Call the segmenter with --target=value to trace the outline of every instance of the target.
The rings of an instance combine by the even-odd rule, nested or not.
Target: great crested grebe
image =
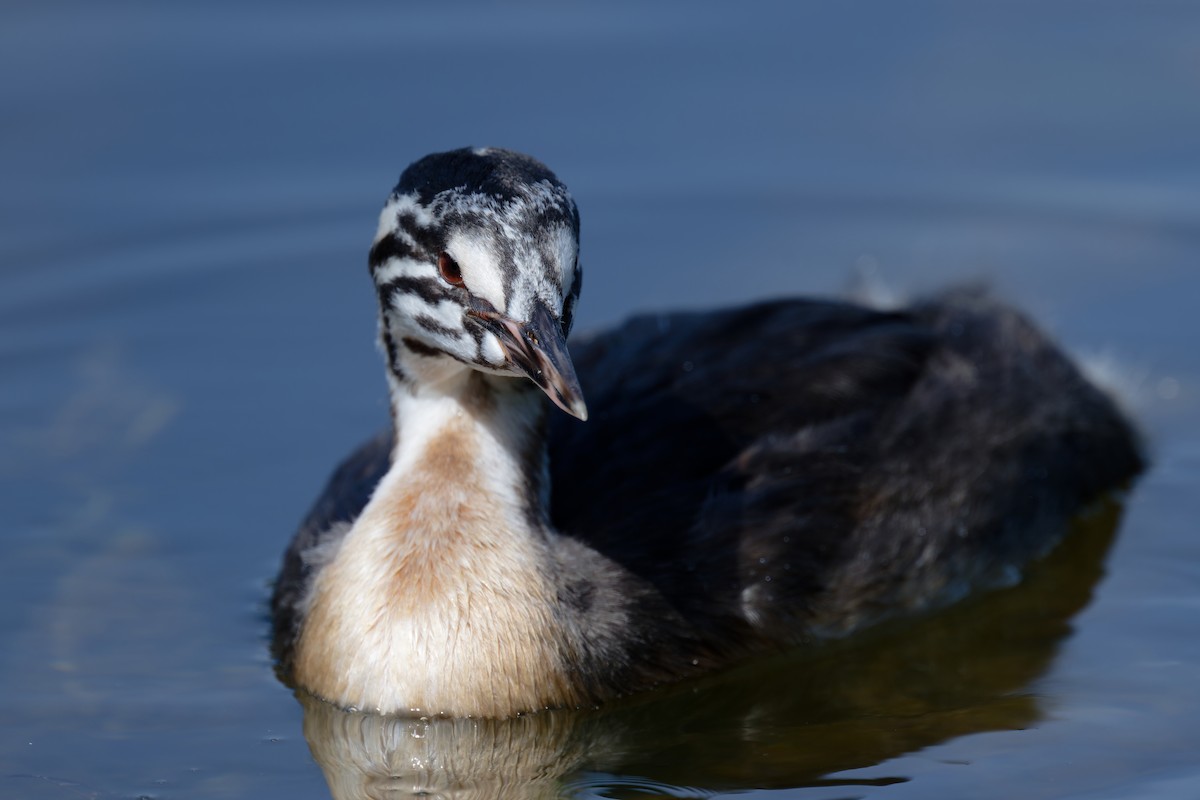
[[[890,313],[839,302],[785,300],[714,312],[643,316],[566,348],[581,281],[578,210],[563,183],[533,158],[500,149],[464,149],[424,157],[405,170],[382,212],[369,262],[379,301],[393,426],[355,452],[336,472],[287,551],[272,601],[280,671],[296,686],[343,707],[383,712],[499,717],[551,707],[584,706],[812,640],[847,633],[879,618],[951,602],[976,586],[996,585],[1057,542],[1074,514],[1130,480],[1143,466],[1138,437],[1112,401],[1021,315],[977,292],[952,292]]]

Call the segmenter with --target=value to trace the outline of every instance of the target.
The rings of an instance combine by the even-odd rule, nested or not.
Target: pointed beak
[[[537,303],[529,321],[521,323],[490,309],[474,308],[467,313],[480,319],[492,333],[496,335],[508,358],[509,363],[531,379],[562,410],[583,421],[587,420],[587,410],[580,385],[568,352],[565,337],[562,333],[560,323],[545,305]]]

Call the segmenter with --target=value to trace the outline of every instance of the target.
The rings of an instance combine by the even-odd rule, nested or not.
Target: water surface
[[[1200,514],[1200,319],[1200,12],[1186,4],[890,3],[884,1],[805,5],[450,3],[416,9],[378,2],[344,10],[316,3],[18,3],[0,13],[0,502],[6,513],[0,556],[0,795],[17,798],[324,798],[345,780],[351,796],[473,788],[485,796],[1030,797],[1171,797],[1200,795],[1200,542],[1193,531]],[[403,166],[423,153],[471,143],[510,146],[542,157],[571,187],[582,209],[587,283],[578,323],[597,328],[639,309],[701,307],[764,296],[841,292],[862,271],[905,293],[983,277],[1036,316],[1072,349],[1115,365],[1153,442],[1155,466],[1130,496],[1114,542],[1108,508],[1022,586],[865,637],[589,714],[557,713],[504,724],[390,722],[303,708],[273,677],[265,646],[265,589],[292,530],[338,458],[387,418],[365,257],[379,206]]]

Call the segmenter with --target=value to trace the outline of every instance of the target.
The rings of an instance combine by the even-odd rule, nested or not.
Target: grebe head
[[[458,150],[427,156],[405,169],[384,208],[369,260],[381,307],[381,337],[393,383],[414,379],[431,384],[467,369],[531,379],[564,411],[586,420],[586,407],[565,345],[582,279],[578,259],[579,213],[568,191],[550,170],[536,160],[514,152],[491,148]]]

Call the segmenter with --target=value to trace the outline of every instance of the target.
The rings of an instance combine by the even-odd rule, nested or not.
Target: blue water
[[[404,794],[412,780],[356,785],[350,754],[330,755],[329,732],[368,727],[384,741],[436,743],[416,755],[459,766],[427,775],[431,783],[487,765],[508,782],[472,784],[481,796],[688,797],[747,791],[752,797],[1182,797],[1200,795],[1200,499],[1200,41],[1200,9],[1189,4],[872,2],[839,3],[394,4],[69,2],[13,3],[0,12],[0,501],[0,796],[18,798],[324,798],[331,792],[303,734],[301,705],[274,679],[265,646],[267,585],[292,530],[338,458],[387,418],[365,256],[379,206],[405,164],[426,152],[475,143],[516,147],[545,160],[572,189],[583,213],[587,282],[578,325],[595,328],[645,308],[709,306],[762,296],[839,293],[864,273],[902,293],[982,278],[1034,314],[1074,351],[1113,364],[1154,444],[1155,469],[1132,492],[1112,552],[1086,542],[1031,585],[859,643],[680,690],[596,716],[559,715],[501,730],[410,729],[310,711],[308,738],[330,776],[352,773],[344,796]],[[414,754],[396,746],[375,758]]]

